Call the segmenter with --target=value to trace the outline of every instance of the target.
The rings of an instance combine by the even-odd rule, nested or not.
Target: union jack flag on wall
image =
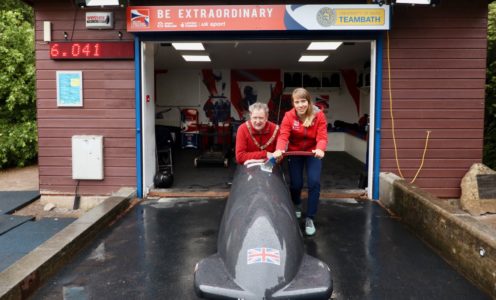
[[[257,248],[247,249],[247,264],[263,263],[267,263],[271,264],[280,265],[280,251],[276,249],[270,248],[261,247]]]

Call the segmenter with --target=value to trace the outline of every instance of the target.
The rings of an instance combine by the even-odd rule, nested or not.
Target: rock
[[[44,206],[43,210],[44,208],[44,211],[50,211],[56,207],[53,203],[48,203]]]
[[[460,200],[461,208],[469,213],[474,216],[478,216],[487,212],[491,212],[493,209],[490,207],[495,206],[496,208],[496,199],[492,200],[485,200],[481,201],[479,195],[479,191],[477,181],[477,175],[484,174],[496,174],[496,171],[493,170],[481,163],[476,163],[471,166],[470,170],[466,173],[461,182],[461,196]]]

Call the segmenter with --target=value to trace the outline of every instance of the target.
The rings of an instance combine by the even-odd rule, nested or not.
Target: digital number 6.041
[[[51,59],[134,59],[134,44],[132,41],[124,42],[84,42],[79,41],[77,42],[56,42],[50,44],[49,52]]]
[[[67,48],[57,43],[51,45],[50,50],[50,57],[71,57],[75,58],[84,56],[85,57],[100,57],[100,43],[91,43],[93,44],[88,43],[82,44],[84,43],[77,43],[71,44],[70,49]]]

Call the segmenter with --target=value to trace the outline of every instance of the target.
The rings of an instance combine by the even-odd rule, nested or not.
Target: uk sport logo
[[[247,249],[247,263],[248,265],[252,264],[263,263],[271,264],[280,265],[280,251],[276,249],[270,248],[261,247],[257,248]]]
[[[150,25],[150,13],[149,9],[132,9],[131,12],[131,23],[133,28],[148,28]]]

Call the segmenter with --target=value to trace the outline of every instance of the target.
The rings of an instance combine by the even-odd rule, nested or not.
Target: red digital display
[[[54,42],[50,44],[50,58],[53,59],[134,59],[134,42]]]

